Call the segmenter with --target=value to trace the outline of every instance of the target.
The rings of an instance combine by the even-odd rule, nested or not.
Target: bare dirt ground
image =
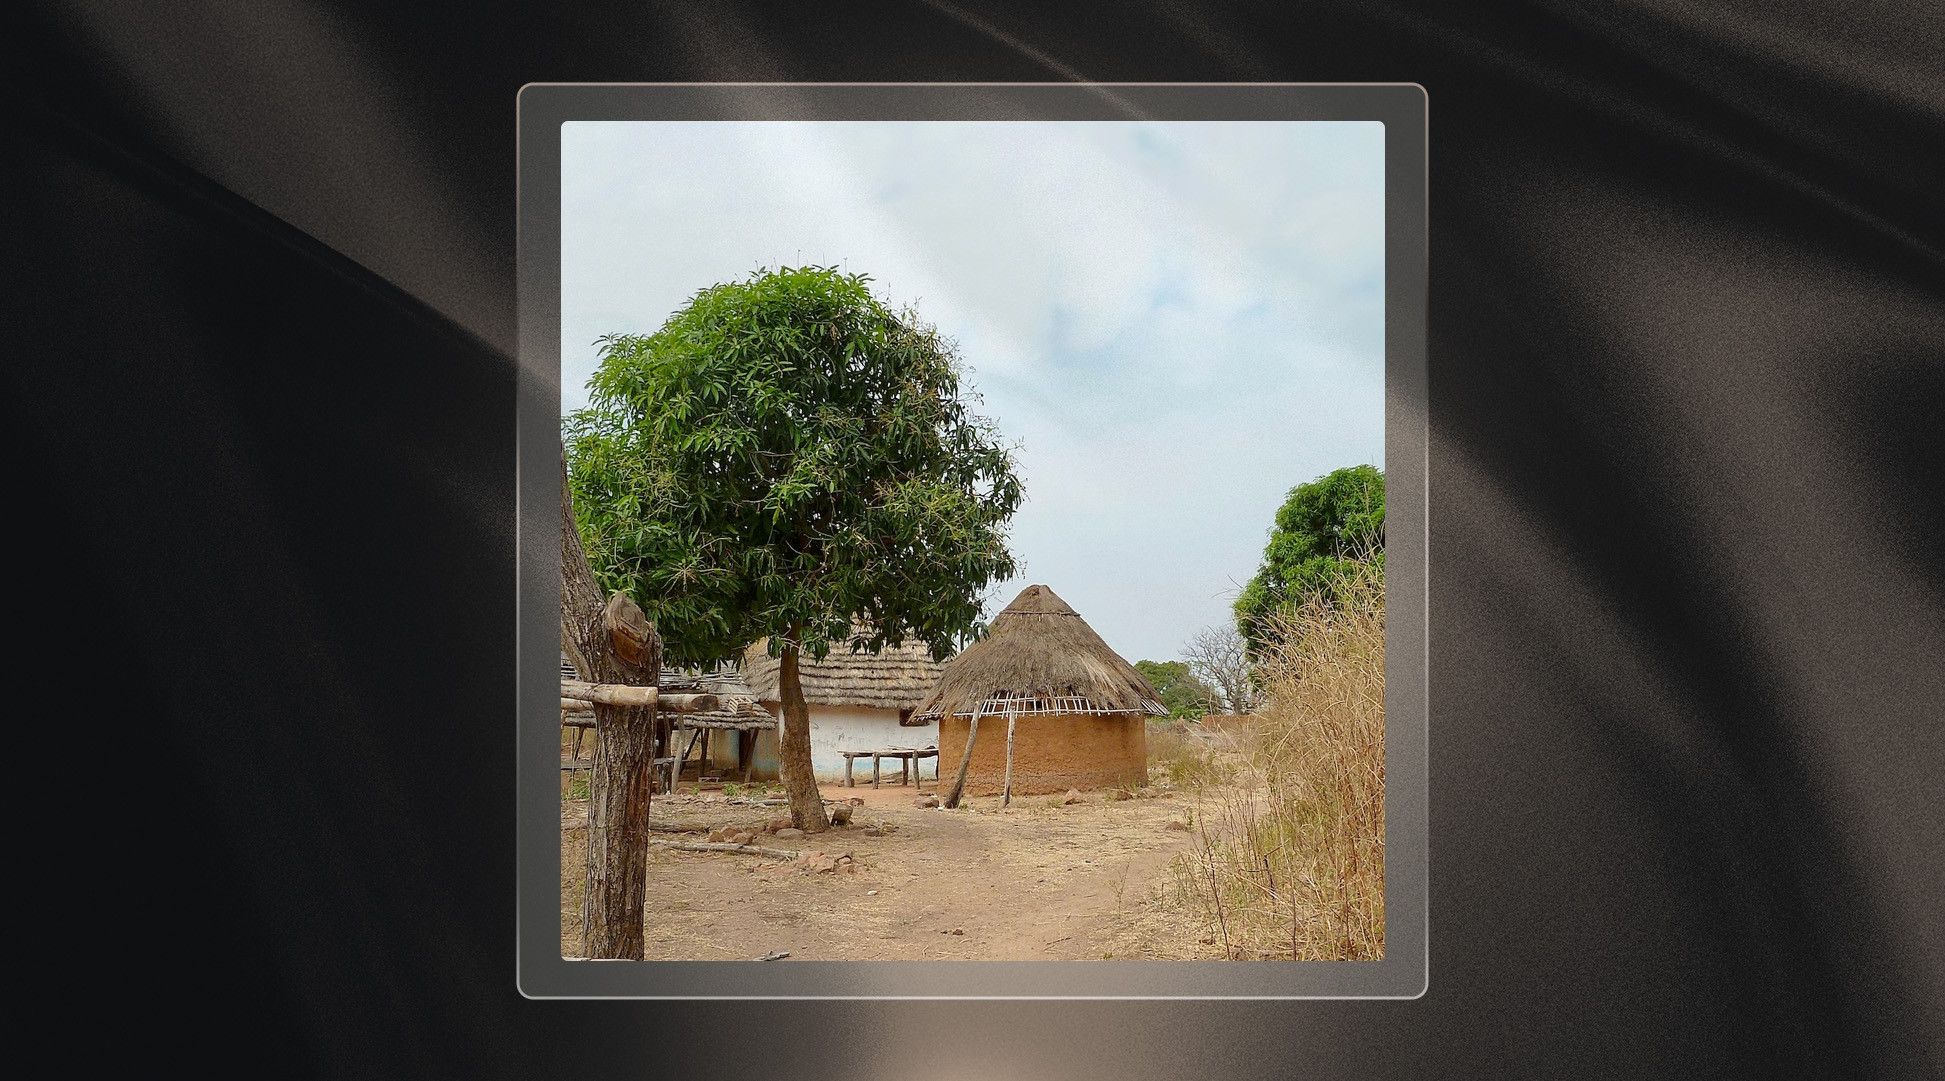
[[[1082,802],[1061,806],[1058,795],[1018,797],[1002,812],[995,797],[971,799],[957,811],[917,808],[911,787],[851,788],[829,785],[822,790],[828,800],[862,799],[851,825],[788,841],[760,833],[754,843],[768,847],[852,856],[854,873],[814,873],[782,860],[738,853],[697,853],[658,848],[651,856],[646,951],[650,959],[713,960],[750,959],[785,951],[795,960],[839,959],[1016,960],[1153,956],[1169,860],[1190,846],[1192,833],[1167,826],[1190,818],[1185,799],[1148,788],[1133,798],[1113,799],[1108,791],[1084,792]],[[686,792],[654,800],[655,821],[759,828],[788,812],[782,807],[734,801],[722,792]],[[585,800],[563,801],[562,949],[565,956],[580,955],[581,870],[585,859]],[[1170,955],[1196,951],[1195,929],[1177,928],[1167,935]],[[659,833],[661,838],[701,840],[703,835]]]

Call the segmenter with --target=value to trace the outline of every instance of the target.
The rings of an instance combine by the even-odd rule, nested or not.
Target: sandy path
[[[651,959],[734,959],[787,950],[793,959],[1069,959],[1102,957],[1173,855],[1187,847],[1189,834],[1164,828],[1167,820],[1184,816],[1182,801],[1165,797],[1111,801],[1091,792],[1081,804],[1054,807],[1047,796],[1024,797],[1003,813],[991,797],[955,811],[918,809],[909,788],[844,789],[827,787],[827,798],[864,798],[853,826],[798,840],[761,839],[766,846],[851,854],[859,869],[854,874],[806,874],[775,860],[737,854],[706,854],[659,850],[651,856],[647,951]],[[656,802],[656,817],[719,825],[757,825],[784,811],[729,803],[719,794],[686,794]],[[578,954],[582,829],[564,832],[563,948]],[[563,804],[563,822],[584,821],[584,803]],[[892,827],[880,836],[867,836],[867,826]]]

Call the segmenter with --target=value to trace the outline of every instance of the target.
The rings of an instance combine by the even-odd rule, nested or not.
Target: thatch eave
[[[877,653],[851,651],[844,642],[838,644],[823,658],[799,656],[799,678],[807,703],[812,706],[882,709],[904,713],[913,709],[929,695],[943,670],[924,643],[909,640],[901,645],[884,647]],[[754,697],[769,706],[781,703],[779,688],[780,659],[769,655],[769,639],[762,639],[745,649],[741,672]]]

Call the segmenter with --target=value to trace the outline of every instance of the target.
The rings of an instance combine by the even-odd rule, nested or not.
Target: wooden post
[[[677,748],[671,770],[669,793],[675,793],[684,762],[695,749],[698,741],[706,730],[697,730],[691,737],[686,747],[680,747],[680,734],[688,730],[688,726],[678,720],[676,724],[676,738],[671,744]],[[699,765],[698,787],[700,787],[702,769]]]
[[[957,772],[954,784],[943,804],[947,808],[957,808],[962,795],[974,746],[980,719],[984,706],[983,702],[976,706],[970,720],[966,745]],[[941,717],[941,732],[947,718]]]
[[[681,769],[686,753],[682,745],[683,726],[679,720],[672,721],[670,747],[672,759],[669,778],[668,794],[672,796],[677,792]]]
[[[560,497],[561,587],[560,623],[563,646],[583,682],[649,692],[591,701],[595,732],[590,790],[584,894],[583,954],[594,959],[643,959],[652,763],[661,647],[659,639],[640,608],[623,594],[604,596],[587,561],[574,515],[565,458],[562,452]]]
[[[1007,713],[1008,725],[1002,798],[1002,810],[1010,805],[1012,787],[1015,735],[1017,714],[1010,708]]]
[[[682,755],[681,738],[683,731],[681,720],[678,716],[672,715],[668,718],[664,744],[664,756],[670,764],[665,792],[670,795],[675,794]]]

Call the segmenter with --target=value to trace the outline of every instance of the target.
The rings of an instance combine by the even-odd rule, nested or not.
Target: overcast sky
[[[698,289],[769,266],[831,265],[870,275],[881,299],[912,306],[958,344],[983,409],[1017,450],[1026,499],[1010,530],[1022,576],[993,589],[989,615],[1031,582],[1049,584],[1127,659],[1170,659],[1197,629],[1228,620],[1231,600],[1257,567],[1274,513],[1290,487],[1344,465],[1383,464],[1382,126],[1376,122],[944,123],[568,122],[563,129],[563,410],[583,407],[600,334],[653,332]]]

